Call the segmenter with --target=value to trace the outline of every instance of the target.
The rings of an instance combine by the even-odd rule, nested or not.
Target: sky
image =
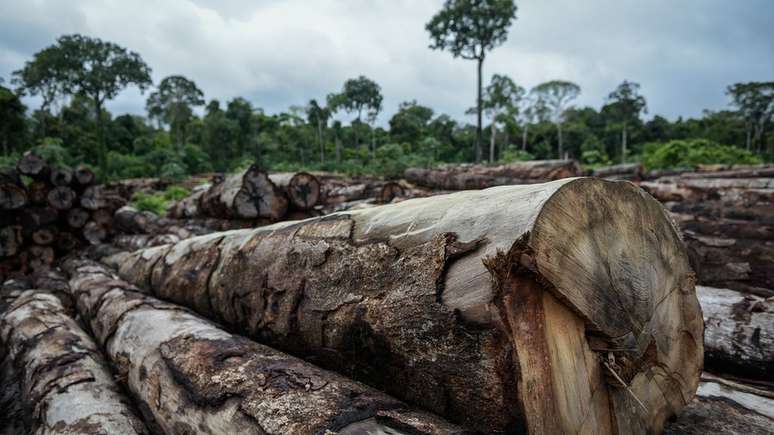
[[[451,53],[431,50],[424,25],[443,4],[438,0],[0,0],[0,74],[7,82],[11,73],[62,34],[79,33],[111,41],[139,53],[151,68],[155,84],[168,75],[181,74],[196,82],[207,98],[224,101],[240,95],[268,113],[276,113],[340,90],[345,79],[366,75],[382,87],[385,108],[378,122],[384,125],[402,101],[413,100],[460,120],[473,120],[463,113],[475,103],[476,66],[474,61],[453,58]],[[704,109],[721,110],[729,107],[725,87],[739,81],[774,81],[774,0],[521,0],[507,41],[488,55],[484,65],[484,83],[495,73],[507,75],[527,89],[550,79],[570,80],[580,85],[583,92],[574,104],[599,108],[613,89],[625,79],[639,83],[648,103],[649,117],[658,114],[671,119],[700,116]],[[146,94],[130,87],[106,106],[115,114],[128,113],[144,114]],[[34,108],[36,100],[26,100]]]

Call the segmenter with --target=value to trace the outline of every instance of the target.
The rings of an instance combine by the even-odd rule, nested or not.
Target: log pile
[[[641,182],[641,187],[663,202],[681,228],[701,284],[714,287],[727,288],[760,295],[766,297],[774,296],[774,201],[774,166],[758,165],[754,166],[704,168],[700,171],[667,176],[653,181]]]
[[[116,267],[121,277],[170,302],[186,306],[259,341],[337,371],[470,428],[495,433],[524,430],[534,433],[655,433],[694,396],[702,363],[702,321],[687,256],[676,230],[659,204],[629,183],[574,178],[540,185],[503,187],[405,201],[394,204],[264,227],[196,237],[173,244],[110,257],[106,262]]]
[[[469,164],[443,165],[436,169],[408,168],[404,174],[406,180],[417,185],[439,190],[460,190],[481,189],[495,186],[506,185],[532,184],[582,175],[580,164],[574,160],[545,160],[541,161],[524,161],[501,165],[483,165]]]
[[[21,157],[15,168],[7,169],[0,173],[0,281],[16,272],[26,273],[50,268],[57,259],[85,245],[103,243],[112,232],[112,213],[127,202],[116,191],[94,185],[95,180],[94,173],[85,166],[79,166],[73,170],[52,166],[39,156],[29,152]]]

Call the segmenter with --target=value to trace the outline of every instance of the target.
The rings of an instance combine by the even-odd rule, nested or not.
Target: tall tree
[[[63,61],[61,57],[64,53],[55,46],[50,46],[37,53],[32,60],[26,62],[23,68],[13,73],[12,84],[16,85],[20,94],[40,97],[42,101],[39,109],[42,113],[40,117],[41,123],[41,132],[44,137],[48,134],[46,122],[51,105],[60,97],[64,95],[63,82],[55,73]]]
[[[746,149],[751,150],[751,144],[756,144],[758,153],[761,153],[765,130],[774,115],[774,82],[748,82],[746,83],[737,83],[732,85],[727,88],[727,93],[732,99],[733,105],[737,107],[741,115],[745,120],[747,124],[747,130]]]
[[[516,15],[517,8],[513,0],[446,0],[443,7],[426,25],[426,29],[430,34],[432,41],[430,45],[431,49],[449,50],[454,57],[477,61],[477,132],[475,153],[477,162],[481,162],[482,152],[482,77],[483,63],[487,52],[501,44],[507,39],[509,28]]]
[[[6,157],[22,141],[25,135],[25,125],[26,121],[25,116],[26,108],[17,94],[7,87],[2,86],[2,80],[0,77],[0,143],[2,146],[2,152]]]
[[[410,144],[412,153],[426,132],[428,125],[433,118],[434,112],[432,108],[418,104],[415,100],[404,102],[400,104],[397,112],[389,119],[390,133],[393,139],[399,143],[406,143]]]
[[[356,145],[359,149],[360,145],[358,131],[358,127],[362,122],[362,115],[365,110],[370,120],[373,113],[378,113],[381,109],[382,98],[380,86],[372,80],[362,75],[357,78],[347,80],[338,96],[332,99],[338,108],[342,108],[349,113],[356,113],[356,118],[352,123]]]
[[[315,125],[320,156],[320,163],[325,164],[325,149],[323,135],[323,129],[327,127],[327,123],[331,116],[331,112],[329,108],[319,105],[316,99],[312,99],[307,106],[306,111],[308,123]]]
[[[501,116],[506,113],[514,114],[517,110],[520,101],[524,98],[525,92],[524,88],[514,83],[508,76],[495,74],[491,78],[490,84],[486,87],[483,103],[483,109],[491,119],[491,127],[489,157],[489,162],[494,164],[495,158],[495,151],[497,128],[497,124]]]
[[[551,121],[556,125],[558,140],[558,158],[563,158],[564,151],[563,146],[562,125],[564,121],[564,114],[572,100],[576,99],[580,93],[580,87],[576,84],[568,81],[554,80],[538,85],[533,89],[538,99],[538,105],[544,105],[549,111]]]
[[[256,124],[254,116],[254,109],[251,103],[247,100],[241,97],[237,97],[228,102],[226,110],[226,117],[234,122],[237,128],[236,133],[237,157],[240,158],[245,154],[246,150],[251,149],[255,136],[256,128]],[[260,159],[260,150],[256,150],[255,160]]]
[[[607,99],[607,104],[602,108],[602,112],[621,124],[621,162],[624,163],[627,154],[628,126],[640,121],[639,117],[641,113],[647,113],[647,106],[645,98],[639,94],[640,84],[624,80],[614,91],[610,93]]]
[[[82,95],[90,99],[95,110],[99,140],[99,158],[100,167],[104,172],[107,168],[107,147],[104,132],[103,110],[105,102],[111,99],[128,86],[135,85],[142,91],[151,85],[150,69],[138,54],[113,43],[90,37],[74,34],[59,37],[55,44],[35,54],[32,63],[46,65],[47,69],[35,76],[37,81],[41,83],[47,81],[66,95]],[[33,82],[26,84],[23,73],[17,75],[25,88],[32,89]]]
[[[154,118],[168,125],[173,133],[179,151],[181,151],[186,137],[186,130],[193,114],[193,107],[204,105],[204,95],[194,82],[181,75],[173,75],[163,79],[156,90],[149,95],[146,105],[150,118]]]

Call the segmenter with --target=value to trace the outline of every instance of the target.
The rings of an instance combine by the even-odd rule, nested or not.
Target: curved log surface
[[[228,333],[181,307],[162,302],[146,295],[108,271],[106,267],[92,262],[75,260],[65,264],[71,275],[70,287],[80,314],[89,324],[132,392],[165,433],[231,434],[317,434],[330,433],[353,434],[373,433],[396,434],[462,434],[461,429],[428,414],[409,410],[400,402],[378,391],[262,345]]]
[[[91,339],[68,314],[57,297],[45,291],[37,290],[16,291],[15,297],[0,316],[0,338],[8,351],[8,356],[15,376],[12,381],[17,383],[24,427],[32,434],[147,434],[144,424],[136,417],[116,384],[97,347]]]
[[[303,211],[311,209],[320,202],[321,196],[321,183],[315,176],[307,172],[298,172],[296,173],[280,173],[268,175],[272,182],[280,188],[284,190],[290,202],[291,207]]]
[[[280,219],[287,213],[288,201],[286,194],[273,183],[266,172],[260,170],[254,165],[241,172],[230,176],[212,186],[200,197],[198,205],[200,214],[212,217],[221,218],[253,219],[258,218]]]
[[[661,430],[666,419],[692,400],[702,363],[702,320],[685,249],[663,207],[631,183],[586,179],[568,179],[539,185],[501,187],[425,198],[255,229],[213,234],[106,259],[126,279],[150,289],[159,297],[185,305],[270,344],[367,383],[465,425],[493,433],[524,429],[534,432],[648,433]]]

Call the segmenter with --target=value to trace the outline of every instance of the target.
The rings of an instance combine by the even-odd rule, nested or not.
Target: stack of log
[[[699,282],[708,286],[733,289],[767,297],[774,296],[774,201],[774,164],[737,167],[704,167],[697,171],[662,177],[652,181],[641,182],[640,186],[665,204],[682,229],[684,238],[691,252],[694,267],[699,277]]]
[[[21,157],[15,168],[4,169],[0,175],[0,280],[13,271],[27,272],[51,267],[58,258],[88,244],[98,244],[107,239],[112,230],[113,212],[127,202],[118,193],[103,186],[96,186],[94,173],[85,166],[79,166],[73,170],[50,165],[38,155],[28,152]]]

